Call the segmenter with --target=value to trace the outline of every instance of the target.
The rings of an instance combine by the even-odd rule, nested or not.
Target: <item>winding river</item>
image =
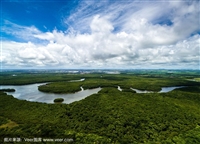
[[[7,92],[7,94],[13,95],[15,98],[24,100],[40,102],[45,103],[53,103],[54,99],[59,98],[63,98],[64,100],[63,104],[64,103],[68,104],[73,102],[78,101],[85,98],[90,95],[97,93],[101,90],[101,88],[97,88],[84,90],[83,87],[80,87],[80,91],[79,91],[75,93],[67,94],[63,94],[45,93],[38,90],[38,86],[46,84],[47,83],[40,83],[38,84],[20,85],[0,85],[0,89],[15,89],[15,92]],[[162,90],[158,93],[168,92],[174,90],[174,89],[184,87],[182,86],[174,86],[172,87],[162,87]],[[150,91],[144,90],[144,91],[132,88],[131,89],[135,91],[137,92],[135,93],[152,93],[152,91]],[[79,80],[74,80],[69,82],[72,82],[84,81],[86,79],[81,79]],[[117,89],[120,91],[122,91],[124,90],[120,88],[120,86],[119,85]]]
[[[46,84],[47,83],[41,83],[39,84],[22,85],[18,86],[10,85],[6,85],[0,86],[0,89],[9,89],[7,88],[15,89],[15,92],[7,92],[7,94],[13,95],[15,98],[25,100],[31,101],[35,101],[45,103],[55,103],[53,102],[55,98],[63,98],[64,100],[63,104],[64,103],[68,104],[74,102],[74,101],[78,101],[85,98],[90,95],[97,93],[101,90],[101,88],[89,89],[85,90],[81,87],[79,92],[68,94],[63,94],[45,93],[38,90],[38,86]]]

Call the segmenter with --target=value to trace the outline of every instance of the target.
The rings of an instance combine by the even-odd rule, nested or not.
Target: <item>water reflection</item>
[[[153,91],[148,91],[146,90],[142,91],[144,90],[140,90],[132,88],[131,89],[133,90],[137,93],[153,93]]]
[[[55,98],[63,98],[64,100],[63,104],[64,103],[68,104],[73,102],[76,101],[83,99],[86,97],[95,93],[98,93],[101,89],[102,88],[98,88],[85,90],[81,87],[79,92],[74,93],[70,94],[59,94],[47,93],[41,92],[38,90],[38,86],[46,84],[47,83],[33,84],[27,85],[15,86],[11,85],[5,86],[0,86],[1,90],[2,89],[12,88],[16,90],[15,92],[8,92],[6,93],[12,95],[16,98],[30,101],[34,101],[46,103],[55,103],[53,102]]]
[[[160,93],[166,93],[171,91],[177,88],[181,88],[186,86],[173,86],[171,87],[162,87],[161,91],[157,92]],[[135,93],[154,93],[154,91],[140,90],[132,88],[131,89],[135,91],[137,92]]]
[[[78,101],[85,98],[90,95],[97,93],[102,89],[100,88],[90,89],[84,90],[83,87],[80,87],[80,91],[75,93],[69,94],[57,94],[40,92],[38,89],[38,86],[48,84],[46,83],[42,83],[38,84],[34,84],[17,86],[10,85],[4,86],[0,86],[1,89],[8,89],[8,88],[17,90],[14,92],[8,92],[6,93],[12,95],[16,98],[30,101],[34,101],[46,103],[53,103],[54,99],[59,98],[63,98],[64,100],[63,104],[64,103],[68,104],[74,102],[74,101]],[[185,86],[175,86],[171,87],[162,87],[162,90],[158,92],[161,93],[168,92],[174,90],[174,89],[183,87]],[[137,92],[135,93],[151,93],[154,91],[150,91],[144,90],[144,91],[132,88],[131,89],[135,91]],[[118,86],[118,90],[120,91],[124,91],[119,87],[121,86]]]
[[[158,93],[165,93],[173,90],[177,88],[181,88],[186,86],[175,86],[173,87],[162,87],[161,91]]]

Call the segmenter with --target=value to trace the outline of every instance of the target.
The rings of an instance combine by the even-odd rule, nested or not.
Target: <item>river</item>
[[[7,92],[7,94],[13,95],[15,98],[24,100],[40,102],[45,103],[53,103],[54,99],[59,98],[63,98],[64,100],[63,104],[64,103],[68,104],[74,102],[74,101],[78,101],[85,98],[90,95],[97,93],[101,90],[101,88],[97,88],[84,90],[83,87],[80,87],[80,91],[79,91],[75,93],[67,94],[63,94],[45,93],[38,90],[38,86],[46,84],[47,83],[39,83],[41,84],[37,84],[21,85],[2,85],[1,84],[0,89],[15,89],[15,92]],[[184,87],[182,86],[174,86],[172,87],[162,87],[162,90],[158,92],[160,93],[167,92],[174,90],[174,89]],[[151,93],[154,91],[150,91],[144,90],[144,91],[132,88],[131,89],[135,91],[137,92],[135,93]],[[118,90],[121,91],[123,91],[124,90],[119,87],[121,86],[118,86]],[[85,79],[81,79],[82,82]],[[76,81],[78,81],[77,79]]]
[[[177,88],[181,88],[186,86],[173,86],[171,87],[162,87],[162,89],[157,93],[164,93],[169,92]],[[154,91],[140,90],[133,88],[129,88],[131,89],[135,91],[137,92],[135,93],[154,93]],[[120,89],[121,92],[122,90],[118,85],[118,91]]]
[[[74,101],[78,101],[85,98],[90,95],[97,93],[101,90],[101,88],[89,89],[85,90],[81,87],[79,92],[68,94],[63,94],[45,93],[38,90],[38,86],[46,84],[47,83],[39,83],[41,84],[36,84],[22,85],[18,86],[10,85],[6,85],[0,86],[1,89],[5,89],[9,88],[11,89],[15,89],[15,92],[7,92],[7,94],[13,95],[15,98],[25,100],[31,101],[35,101],[45,103],[55,103],[53,102],[55,98],[63,98],[64,100],[63,104],[64,103],[68,104],[74,102]]]

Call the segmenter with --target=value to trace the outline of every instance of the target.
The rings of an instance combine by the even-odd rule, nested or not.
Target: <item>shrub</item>
[[[54,99],[54,102],[59,102],[60,103],[64,101],[64,99],[62,98],[58,98]]]

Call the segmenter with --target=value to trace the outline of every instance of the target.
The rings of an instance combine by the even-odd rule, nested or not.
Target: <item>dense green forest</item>
[[[102,87],[101,91],[82,100],[68,104],[48,104],[36,102],[31,102],[24,100],[19,100],[1,91],[0,92],[0,143],[4,142],[2,138],[9,137],[32,138],[38,137],[47,138],[68,138],[74,140],[68,143],[121,143],[134,144],[143,143],[156,144],[164,143],[168,144],[175,143],[191,144],[200,143],[200,83],[196,81],[191,81],[191,79],[198,79],[200,76],[195,73],[181,73],[151,72],[142,73],[126,73],[114,75],[94,73],[92,74],[51,74],[20,74],[16,77],[4,74],[4,76],[1,75],[1,84],[22,84],[42,82],[52,82],[39,88],[39,90],[46,92],[59,93],[69,93],[79,91],[81,86],[85,89],[98,87]],[[179,88],[167,93],[134,93],[134,91],[130,91],[130,87],[145,90],[159,91],[164,86],[186,86],[188,87]],[[71,80],[77,80],[85,77],[85,81],[75,82],[68,82]],[[121,87],[122,91],[117,90],[117,86]]]

